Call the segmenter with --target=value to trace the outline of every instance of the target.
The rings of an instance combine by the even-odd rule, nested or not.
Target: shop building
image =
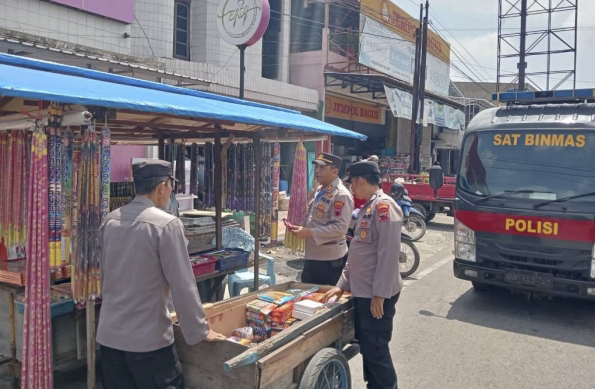
[[[368,140],[364,143],[341,139],[333,140],[334,151],[352,161],[373,154],[389,157],[400,157],[399,163],[407,161],[410,155],[413,79],[415,51],[415,29],[420,22],[397,6],[397,1],[364,0],[325,4],[300,0],[293,2],[292,21],[300,26],[292,31],[292,41],[290,59],[290,82],[318,90],[321,100],[321,111],[326,121],[368,135]],[[430,30],[428,41],[425,104],[420,158],[422,168],[437,162],[451,164],[459,147],[459,141],[465,126],[464,102],[452,97],[453,86],[450,80],[450,45],[437,34]]]
[[[217,30],[216,17],[218,1],[187,0],[0,0],[0,52],[35,58],[202,90],[230,96],[239,96],[239,52],[237,48],[225,42]],[[271,18],[268,30],[262,40],[246,50],[246,99],[286,107],[312,114],[318,112],[319,98],[315,90],[289,84],[290,0],[270,0]]]

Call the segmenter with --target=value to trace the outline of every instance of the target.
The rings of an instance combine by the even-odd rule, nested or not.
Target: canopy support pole
[[[222,162],[221,155],[222,157],[221,135],[220,131],[215,132],[214,155],[214,168],[215,172],[214,176],[215,202],[216,235],[216,245],[217,249],[222,249],[222,173]]]
[[[164,136],[160,134],[158,137],[158,159],[163,160],[165,159],[165,138]]]
[[[254,195],[255,215],[255,226],[254,237],[255,241],[254,258],[254,290],[259,290],[259,270],[260,248],[260,227],[261,205],[261,185],[262,163],[261,141],[259,135],[255,135],[253,139],[253,144],[255,159],[254,157],[255,165]]]

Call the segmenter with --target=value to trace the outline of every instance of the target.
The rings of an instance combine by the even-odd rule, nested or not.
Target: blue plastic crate
[[[74,309],[75,304],[73,299],[66,300],[54,303],[51,304],[51,318],[58,316],[65,315],[72,312]],[[15,299],[15,305],[19,314],[24,314],[24,310],[25,306],[23,302],[17,301]]]
[[[220,250],[209,254],[215,254],[223,252],[236,252],[236,255],[218,259],[215,267],[217,271],[225,271],[234,268],[247,265],[251,253],[241,250],[237,249],[228,249],[224,250]]]

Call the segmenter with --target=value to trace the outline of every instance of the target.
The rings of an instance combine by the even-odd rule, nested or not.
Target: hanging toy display
[[[71,262],[71,237],[72,215],[73,191],[73,150],[74,136],[73,132],[70,128],[66,128],[62,134],[62,175],[61,179],[62,195],[62,226],[61,257],[62,261],[61,265],[63,269],[68,269],[68,266]],[[66,273],[67,277],[69,272]]]
[[[199,160],[199,152],[198,145],[194,142],[191,146],[191,155],[190,160],[191,158],[190,182],[190,195],[198,195],[198,181],[199,163],[198,158]]]
[[[95,299],[100,293],[99,276],[100,272],[99,265],[99,251],[96,239],[89,239],[89,237],[97,237],[101,220],[100,185],[101,178],[100,167],[100,156],[101,148],[93,124],[84,131],[80,154],[80,163],[77,176],[78,214],[76,241],[76,252],[74,259],[72,276],[73,298],[78,302],[84,304],[90,299]]]
[[[291,184],[289,210],[287,219],[292,224],[296,226],[302,225],[305,217],[307,205],[307,154],[306,149],[301,141],[297,145],[296,150]],[[286,231],[285,238],[285,246],[295,251],[303,252],[305,249],[305,244],[304,239],[299,239],[289,231]]]
[[[27,226],[27,202],[28,184],[27,180],[29,167],[29,146],[28,135],[23,131],[0,131],[0,163],[3,167],[0,171],[0,261],[12,260],[24,258],[26,254]]]
[[[62,262],[62,238],[61,234],[62,230],[62,141],[61,131],[62,110],[58,105],[51,104],[49,108],[49,117],[46,132],[48,139],[48,174],[49,180],[48,184],[49,194],[49,247],[50,265],[56,278],[64,278],[61,270]]]
[[[278,237],[278,201],[280,173],[280,152],[281,150],[279,142],[275,142],[273,147],[272,168],[272,203],[271,236],[271,243],[276,245]]]
[[[51,389],[53,385],[52,364],[53,359],[52,346],[52,333],[50,309],[50,270],[49,255],[48,192],[49,188],[48,175],[48,139],[42,130],[37,130],[33,133],[31,157],[31,167],[29,183],[29,203],[28,224],[30,228],[30,236],[27,247],[28,258],[26,264],[25,308],[23,326],[23,350],[21,380],[21,388],[28,388]]]

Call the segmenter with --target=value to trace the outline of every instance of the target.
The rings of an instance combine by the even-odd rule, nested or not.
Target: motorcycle
[[[412,201],[404,187],[399,186],[399,190],[392,192],[392,196],[402,210],[404,215],[403,226],[414,242],[420,240],[425,235],[427,228],[424,215],[417,209],[412,206]]]
[[[415,273],[419,266],[420,262],[420,255],[415,245],[411,236],[404,232],[401,232],[401,243],[399,259],[399,268],[401,277],[408,277]],[[353,228],[350,228],[346,236],[348,248],[354,236],[354,232]],[[355,220],[358,217],[354,211],[353,219]]]

